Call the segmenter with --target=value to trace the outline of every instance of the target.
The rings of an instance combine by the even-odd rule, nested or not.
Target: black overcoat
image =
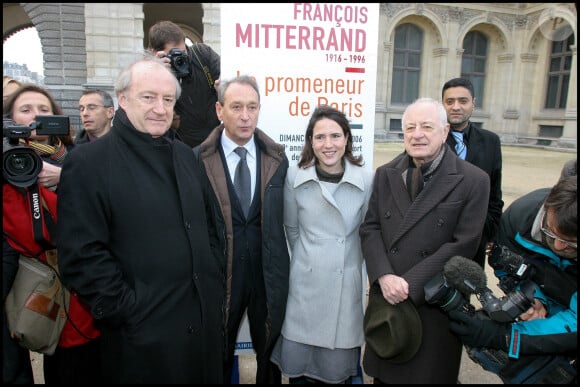
[[[478,128],[469,121],[468,136],[465,140],[467,148],[466,160],[472,164],[480,168],[487,173],[490,179],[490,188],[488,209],[481,242],[476,255],[474,259],[483,266],[485,262],[485,254],[486,246],[488,242],[494,241],[499,226],[500,218],[503,212],[504,202],[502,198],[502,161],[501,144],[499,136],[495,133],[488,130]],[[454,150],[456,142],[454,135],[448,135],[446,141],[450,148]]]
[[[112,129],[108,134],[71,152],[62,169],[58,206],[59,267],[65,283],[87,302],[96,321],[102,329],[104,376],[108,383],[187,383],[221,383],[222,376],[224,287],[220,259],[212,254],[206,211],[192,150],[182,142],[163,137],[154,139],[150,135],[139,132],[130,124],[124,111],[120,108],[116,113]]]

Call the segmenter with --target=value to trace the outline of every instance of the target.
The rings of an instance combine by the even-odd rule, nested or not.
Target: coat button
[[[437,222],[437,226],[440,227],[442,227],[444,224],[445,223],[443,219],[439,218]]]
[[[391,217],[391,213],[392,212],[388,211],[384,214],[384,217],[388,219],[389,218]]]
[[[193,277],[196,281],[199,277],[197,272],[193,274]]]
[[[194,333],[194,329],[190,324],[187,328],[188,332],[188,333],[192,334],[190,333]]]
[[[192,229],[191,228],[191,223],[188,221],[186,221],[185,224],[185,228],[188,230]]]
[[[398,248],[394,247],[396,248],[392,248],[390,251],[391,254],[396,254],[398,252]]]
[[[420,253],[423,258],[425,258],[429,256],[429,252],[427,251],[421,251],[421,253]]]

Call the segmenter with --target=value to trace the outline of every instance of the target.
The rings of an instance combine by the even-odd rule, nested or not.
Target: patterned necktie
[[[461,159],[465,159],[467,150],[466,144],[464,142],[464,133],[462,132],[456,131],[452,131],[452,135],[454,136],[456,142],[455,149],[456,153]]]
[[[240,202],[245,216],[247,217],[250,205],[251,187],[251,180],[249,168],[246,160],[247,150],[243,147],[236,147],[235,152],[239,155],[240,159],[236,168],[235,173],[234,180],[234,184],[238,198]]]

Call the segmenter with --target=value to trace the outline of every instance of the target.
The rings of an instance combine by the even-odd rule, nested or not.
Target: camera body
[[[520,315],[531,307],[534,299],[535,284],[530,281],[516,280],[520,286],[519,290],[515,285],[508,293],[503,289],[506,295],[500,298],[496,297],[488,287],[484,286],[474,287],[468,280],[464,280],[464,285],[471,293],[476,295],[482,306],[478,311],[454,285],[450,284],[444,272],[441,272],[430,280],[424,287],[426,302],[437,305],[446,312],[453,310],[458,310],[466,313],[473,314],[499,322],[513,322]],[[513,259],[513,255],[503,255],[497,257],[496,265],[504,267],[513,267],[512,273],[518,273],[517,266],[520,266]],[[486,276],[481,269],[481,275]]]
[[[498,286],[506,293],[510,292],[515,289],[518,283],[530,276],[533,269],[531,265],[526,264],[523,257],[513,252],[506,246],[494,244],[488,258],[489,265],[496,271],[505,274],[500,279]]]
[[[507,294],[503,297],[497,298],[490,289],[485,289],[481,292],[475,293],[482,305],[482,309],[492,320],[500,322],[514,322],[518,317],[532,306],[534,298],[535,285],[529,281],[524,281],[521,285],[521,289],[515,289]]]
[[[36,130],[37,135],[50,135],[61,136],[69,134],[70,126],[68,116],[51,115],[39,116],[35,117],[35,121],[28,126],[15,124],[11,119],[3,118],[3,178],[9,183],[15,186],[25,188],[31,186],[37,182],[38,175],[42,169],[43,163],[41,157],[31,148],[20,143],[20,139],[26,139],[30,138],[32,130]]]
[[[166,56],[166,57],[170,59],[171,68],[175,75],[178,79],[183,78],[190,75],[190,61],[188,56],[187,51],[183,51],[177,48],[172,48]]]

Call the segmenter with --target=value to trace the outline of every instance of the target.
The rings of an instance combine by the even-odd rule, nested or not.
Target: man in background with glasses
[[[564,367],[576,380],[577,322],[577,175],[562,177],[554,187],[535,190],[519,198],[508,207],[501,217],[496,244],[507,247],[513,254],[509,266],[519,267],[518,274],[524,273],[521,280],[531,280],[535,285],[534,301],[530,309],[519,316],[516,322],[506,324],[493,321],[455,315],[457,324],[451,324],[451,329],[460,336],[464,343],[470,346],[500,349],[506,351],[511,359],[519,359],[524,362],[532,355],[562,355],[567,364],[572,364],[572,368]],[[496,270],[495,273],[498,278],[508,275],[510,270]]]
[[[109,132],[115,109],[113,99],[109,93],[103,90],[95,89],[91,89],[83,91],[79,101],[79,111],[83,128],[75,138],[75,144],[82,144],[96,140],[105,134]]]

